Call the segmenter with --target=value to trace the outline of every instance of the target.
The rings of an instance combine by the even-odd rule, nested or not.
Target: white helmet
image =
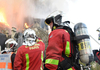
[[[24,39],[24,41],[23,45],[31,46],[35,44],[36,42],[36,38],[37,40],[35,31],[29,28],[30,29],[27,29],[25,30],[23,35]]]
[[[17,46],[19,44],[13,39],[12,38],[8,39],[5,43],[6,44],[13,44]]]
[[[67,20],[66,15],[64,12],[60,11],[56,11],[52,13],[45,19],[45,22],[48,26],[51,22],[52,21],[54,25],[58,25],[59,27],[59,25],[64,26],[70,26],[68,24],[71,22]]]
[[[10,38],[11,39],[6,40],[5,44],[6,46],[5,50],[11,51],[15,51],[15,49],[16,49],[18,44],[14,39]],[[9,49],[8,50],[8,48],[9,48]]]

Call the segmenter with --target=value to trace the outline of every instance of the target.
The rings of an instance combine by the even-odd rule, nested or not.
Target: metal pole
[[[100,45],[100,43],[94,39],[91,35],[89,35],[94,41]]]

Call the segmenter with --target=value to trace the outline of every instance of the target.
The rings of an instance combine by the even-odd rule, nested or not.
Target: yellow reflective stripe
[[[43,70],[42,65],[42,63],[40,69]]]
[[[29,68],[29,57],[28,52],[26,55],[25,53],[26,59],[26,70],[30,69]]]
[[[67,69],[70,70],[74,70],[71,68]]]
[[[52,59],[46,59],[45,64],[49,64],[58,65],[59,61],[60,60]]]
[[[70,42],[67,41],[66,43],[65,54],[68,58],[69,57],[70,51]]]
[[[41,51],[41,59],[43,63],[43,51]],[[43,70],[42,66],[42,62],[41,65],[40,69]]]
[[[43,51],[41,51],[41,59],[43,62]]]

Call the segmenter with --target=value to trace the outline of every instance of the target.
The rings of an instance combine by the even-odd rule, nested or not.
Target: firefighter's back
[[[43,56],[43,46],[42,45],[37,43],[38,44],[36,44],[33,46],[28,46],[22,45],[24,46],[19,47],[19,50],[17,50],[22,52],[19,52],[16,54],[16,58],[17,56],[20,57],[22,60],[22,70],[28,69],[29,70],[40,70],[41,68]],[[15,57],[15,62],[17,62],[17,57],[16,59]],[[21,56],[17,55],[18,54],[22,55]],[[16,67],[17,65],[16,64],[18,63],[15,63]],[[20,63],[20,62],[19,61],[19,63]],[[42,66],[42,68],[43,68],[43,67]]]

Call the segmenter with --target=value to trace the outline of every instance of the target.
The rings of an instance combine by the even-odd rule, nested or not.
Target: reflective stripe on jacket
[[[66,70],[77,70],[73,67],[70,68]]]
[[[0,54],[0,70],[12,70],[12,66],[11,59],[12,52],[5,54]]]

